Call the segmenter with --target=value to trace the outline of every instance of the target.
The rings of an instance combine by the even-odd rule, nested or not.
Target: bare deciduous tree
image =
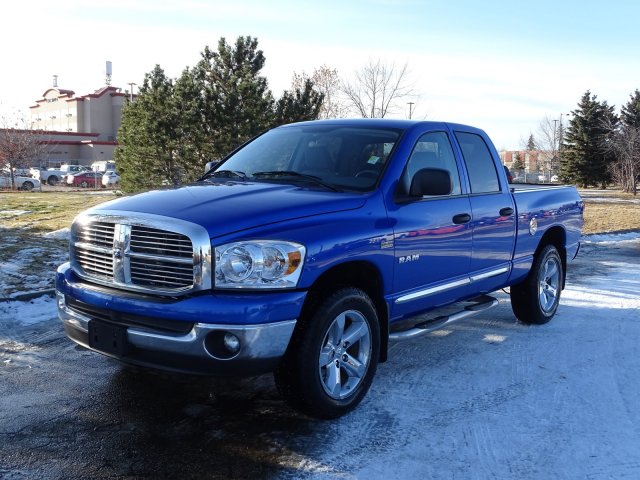
[[[611,164],[610,169],[613,181],[622,187],[623,191],[637,195],[638,191],[638,178],[640,174],[640,126],[629,124],[615,124],[609,119],[607,119],[604,126],[609,132],[603,144],[607,148],[615,153],[617,160]]]
[[[16,188],[14,173],[15,169],[26,168],[44,152],[45,148],[38,134],[42,132],[31,129],[30,123],[24,118],[12,121],[4,116],[0,118],[0,168],[8,170],[10,174],[12,189]]]
[[[539,123],[535,136],[531,133],[527,140],[521,138],[520,143],[525,150],[531,151],[536,150],[538,153],[538,167],[541,172],[549,174],[549,177],[558,172],[559,168],[561,152],[560,147],[562,140],[562,126],[558,121],[545,116]]]
[[[353,110],[364,118],[383,118],[395,112],[398,108],[398,102],[414,97],[414,92],[408,80],[408,67],[406,63],[398,70],[394,64],[389,65],[378,61],[369,60],[367,64],[355,73],[355,78],[354,82],[342,81],[341,88]]]
[[[308,79],[312,81],[315,90],[324,95],[323,102],[318,118],[323,119],[342,118],[348,115],[348,108],[341,96],[340,86],[341,84],[337,69],[323,65],[313,70],[311,77],[303,72],[302,74],[294,73],[292,81],[292,91],[298,89],[303,90],[305,82]]]

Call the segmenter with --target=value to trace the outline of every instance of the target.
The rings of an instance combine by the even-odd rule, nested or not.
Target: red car
[[[93,187],[94,188],[100,188],[102,185],[102,172],[81,172],[67,177],[67,186],[79,186],[83,188]]]

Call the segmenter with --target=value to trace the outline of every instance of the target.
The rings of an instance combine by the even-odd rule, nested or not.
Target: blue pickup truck
[[[152,191],[103,204],[78,215],[71,228],[70,261],[58,267],[56,283],[59,316],[69,338],[78,344],[130,364],[178,372],[212,375],[253,375],[273,371],[278,390],[294,408],[318,418],[335,418],[353,409],[369,391],[378,363],[387,360],[388,342],[413,338],[497,305],[490,293],[509,286],[513,314],[524,323],[542,324],[554,317],[565,282],[566,263],[578,255],[583,203],[575,188],[567,186],[510,186],[492,142],[481,129],[451,123],[361,119],[308,122],[281,126],[256,137],[213,166],[199,181],[184,187]]]

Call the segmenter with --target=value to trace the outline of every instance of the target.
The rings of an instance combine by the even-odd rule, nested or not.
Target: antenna
[[[106,77],[105,81],[106,85],[111,85],[112,73],[112,62],[110,61],[106,61]]]
[[[53,75],[53,87],[56,88],[58,87],[58,75]]]

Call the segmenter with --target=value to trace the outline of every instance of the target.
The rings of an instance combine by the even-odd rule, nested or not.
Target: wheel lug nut
[[[345,363],[348,359],[348,358],[346,354],[345,353],[342,357],[342,359]]]

